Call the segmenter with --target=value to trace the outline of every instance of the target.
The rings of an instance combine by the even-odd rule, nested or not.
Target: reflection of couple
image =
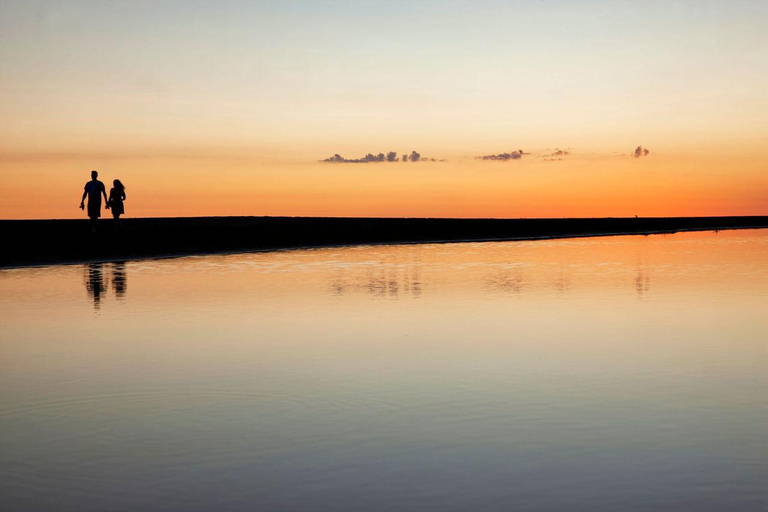
[[[93,301],[94,309],[100,309],[102,295],[107,291],[107,285],[104,278],[103,268],[103,264],[94,262],[85,266],[86,273],[85,280],[86,289]],[[112,286],[115,292],[115,295],[118,300],[123,300],[125,296],[127,287],[127,279],[125,262],[115,262],[112,269]]]
[[[92,179],[85,184],[83,195],[81,199],[80,208],[85,210],[85,199],[88,198],[88,215],[93,222],[92,231],[96,232],[96,223],[101,214],[101,196],[105,197],[106,209],[111,209],[113,217],[117,222],[120,227],[122,227],[119,217],[124,213],[124,207],[123,203],[126,198],[125,188],[118,178],[113,181],[113,187],[110,191],[109,197],[107,197],[104,184],[97,179],[99,173],[95,170],[91,172]]]

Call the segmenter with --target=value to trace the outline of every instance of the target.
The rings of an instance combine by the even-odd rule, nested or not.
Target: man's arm
[[[87,195],[87,190],[84,189],[84,191],[81,199],[80,208],[83,209],[84,209],[84,202]]]
[[[109,198],[108,200],[106,193],[105,188],[106,187],[102,186],[102,192],[105,202],[105,208],[108,209],[110,208],[109,203]]]

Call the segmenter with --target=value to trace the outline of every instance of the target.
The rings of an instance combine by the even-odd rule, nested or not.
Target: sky
[[[234,215],[278,215],[480,217],[767,215],[768,203],[768,1],[720,1],[453,1],[60,1],[0,0],[0,218],[80,218],[79,195],[93,168],[108,185],[117,177],[127,186],[126,217]],[[321,163],[335,153],[351,159],[395,150],[399,155],[416,151],[435,162]],[[479,161],[478,156],[506,153],[521,149],[523,156],[505,161]],[[632,156],[638,145],[650,149],[648,156]],[[560,148],[569,155],[550,156]]]

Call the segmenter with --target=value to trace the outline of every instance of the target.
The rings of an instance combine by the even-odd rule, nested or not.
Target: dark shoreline
[[[529,240],[574,237],[675,233],[685,231],[768,228],[768,216],[736,217],[529,219],[460,219],[263,217],[148,218],[124,219],[125,230],[115,232],[112,219],[101,219],[99,232],[91,234],[89,220],[0,220],[0,235],[4,248],[0,253],[0,268],[60,264],[93,261],[108,261],[183,256],[189,255],[357,245]]]

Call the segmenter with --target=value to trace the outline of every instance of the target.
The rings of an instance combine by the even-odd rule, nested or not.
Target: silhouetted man
[[[96,232],[96,223],[101,213],[101,197],[103,196],[106,204],[107,198],[104,184],[96,178],[99,176],[97,171],[93,170],[91,173],[91,180],[85,184],[83,195],[81,201],[80,208],[85,209],[85,198],[88,197],[88,215],[92,222],[92,231]],[[110,208],[107,203],[107,208]]]

